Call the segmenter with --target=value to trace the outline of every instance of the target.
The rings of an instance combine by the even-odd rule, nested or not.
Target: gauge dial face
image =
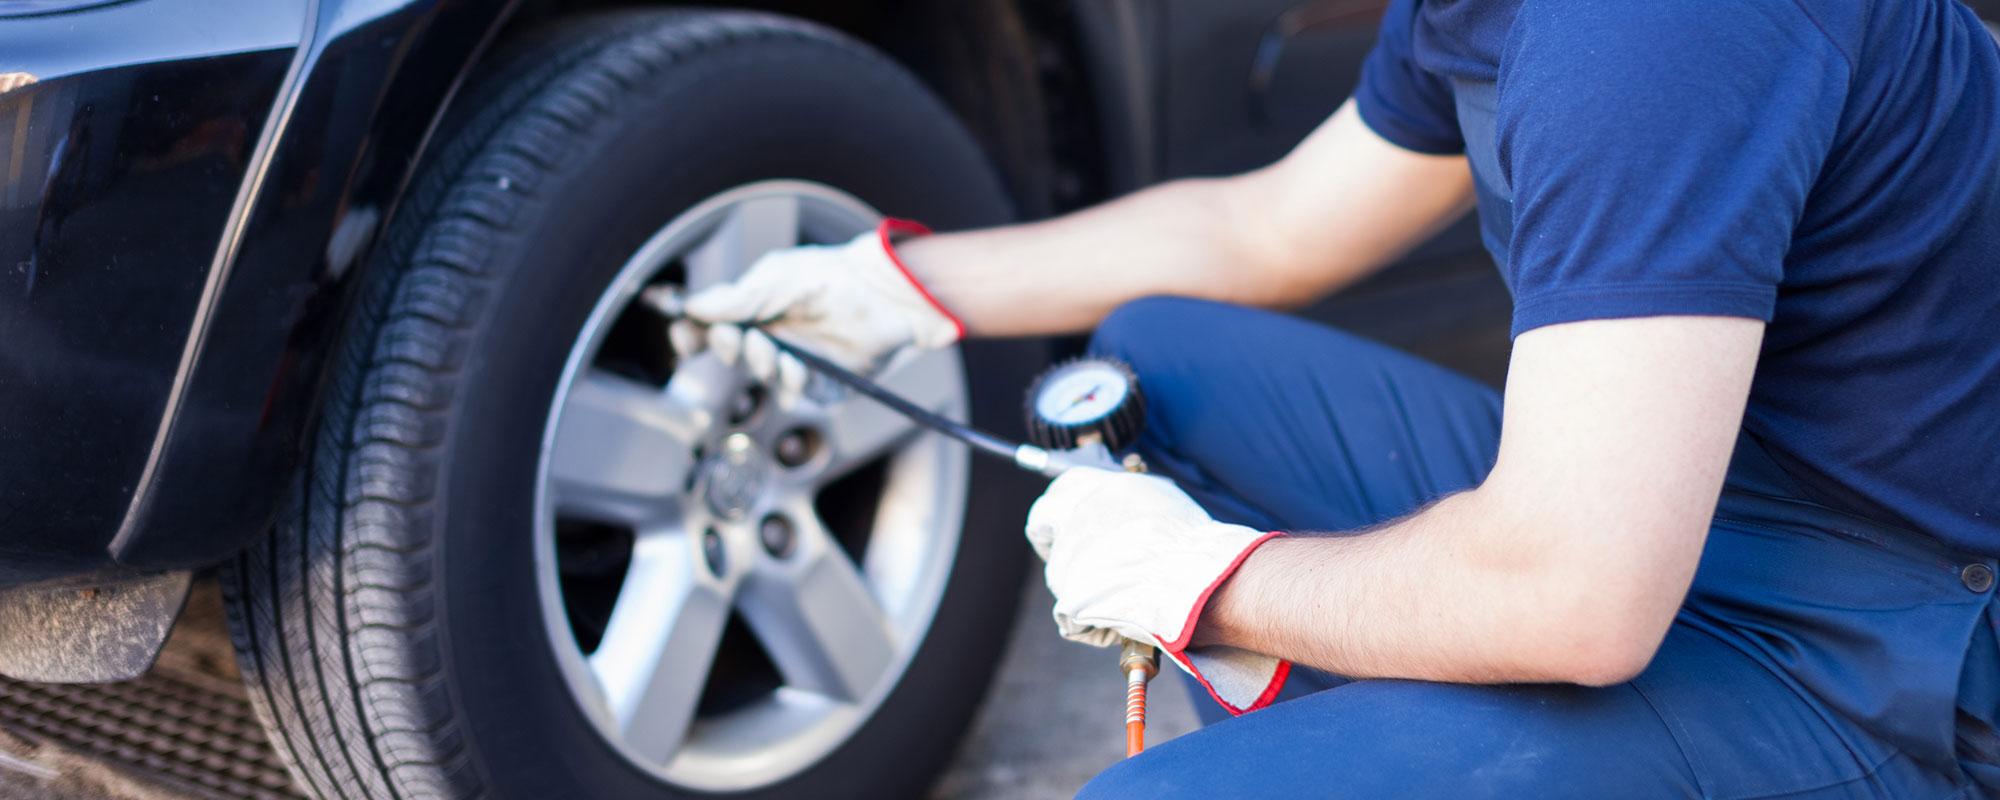
[[[1127,377],[1117,368],[1108,364],[1086,361],[1051,376],[1045,383],[1035,402],[1035,410],[1042,419],[1054,425],[1073,427],[1091,423],[1107,417],[1125,401],[1130,389]]]

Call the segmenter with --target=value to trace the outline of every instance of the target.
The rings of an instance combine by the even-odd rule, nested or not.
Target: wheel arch
[[[997,167],[1022,217],[1033,219],[1081,207],[1155,181],[1154,107],[1156,9],[1132,0],[934,0],[925,3],[882,0],[838,4],[837,11],[807,0],[752,0],[763,7],[818,20],[867,41],[891,55],[929,84],[972,132]]]
[[[972,133],[999,172],[1019,215],[1030,220],[1069,210],[1151,182],[1153,166],[1150,39],[1156,20],[1147,7],[1132,0],[856,0],[839,4],[806,0],[736,0],[725,5],[793,16],[825,25],[874,46],[919,77]],[[501,38],[528,31],[556,17],[627,4],[617,0],[526,0]],[[688,5],[670,0],[652,0],[651,6]]]

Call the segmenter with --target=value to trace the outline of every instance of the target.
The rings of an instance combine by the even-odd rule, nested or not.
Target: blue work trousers
[[[1636,680],[1604,689],[1564,685],[1459,685],[1401,680],[1349,680],[1296,668],[1277,705],[1231,719],[1197,690],[1207,726],[1107,769],[1081,793],[1086,798],[1358,797],[1413,798],[1920,798],[1979,797],[2000,787],[2000,739],[1993,724],[2000,701],[2000,655],[1996,655],[1993,560],[1811,503],[1747,435],[1739,446],[1690,594],[1653,662]],[[1479,484],[1494,463],[1500,428],[1500,398],[1487,387],[1405,353],[1293,317],[1199,301],[1161,298],[1132,302],[1106,319],[1092,348],[1132,363],[1150,402],[1139,450],[1155,470],[1170,476],[1219,519],[1270,530],[1347,532],[1411,513],[1432,499]]]

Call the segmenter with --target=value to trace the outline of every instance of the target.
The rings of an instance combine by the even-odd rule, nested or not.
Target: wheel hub
[[[718,453],[710,457],[702,467],[705,500],[713,514],[732,521],[742,519],[766,492],[772,480],[772,462],[763,455],[756,441],[747,433],[737,432],[726,436]]]

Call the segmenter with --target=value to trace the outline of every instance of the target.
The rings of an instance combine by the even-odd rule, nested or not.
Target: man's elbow
[[[1507,522],[1495,528],[1505,535],[1491,552],[1495,573],[1507,576],[1504,591],[1512,596],[1512,653],[1525,680],[1603,687],[1631,681],[1651,665],[1692,583],[1707,530],[1705,518],[1634,520],[1619,512],[1550,514],[1547,509],[1561,504],[1539,502],[1528,505],[1506,504],[1489,515]]]
[[[1602,551],[1555,559],[1543,566],[1529,591],[1539,612],[1523,654],[1544,680],[1591,686],[1609,686],[1630,681],[1651,663],[1677,614],[1692,577],[1692,564],[1682,565],[1679,558],[1661,559],[1632,558],[1631,551],[1613,554]]]
[[[1555,665],[1554,677],[1557,681],[1591,687],[1604,687],[1625,683],[1639,676],[1651,662],[1660,645],[1658,640],[1649,642],[1620,639],[1595,644],[1575,654],[1566,665]]]
[[[1673,615],[1673,609],[1661,610],[1656,604],[1598,595],[1577,598],[1563,613],[1551,614],[1534,656],[1540,663],[1536,665],[1548,680],[1594,687],[1618,685],[1634,679],[1648,667],[1662,644]]]

